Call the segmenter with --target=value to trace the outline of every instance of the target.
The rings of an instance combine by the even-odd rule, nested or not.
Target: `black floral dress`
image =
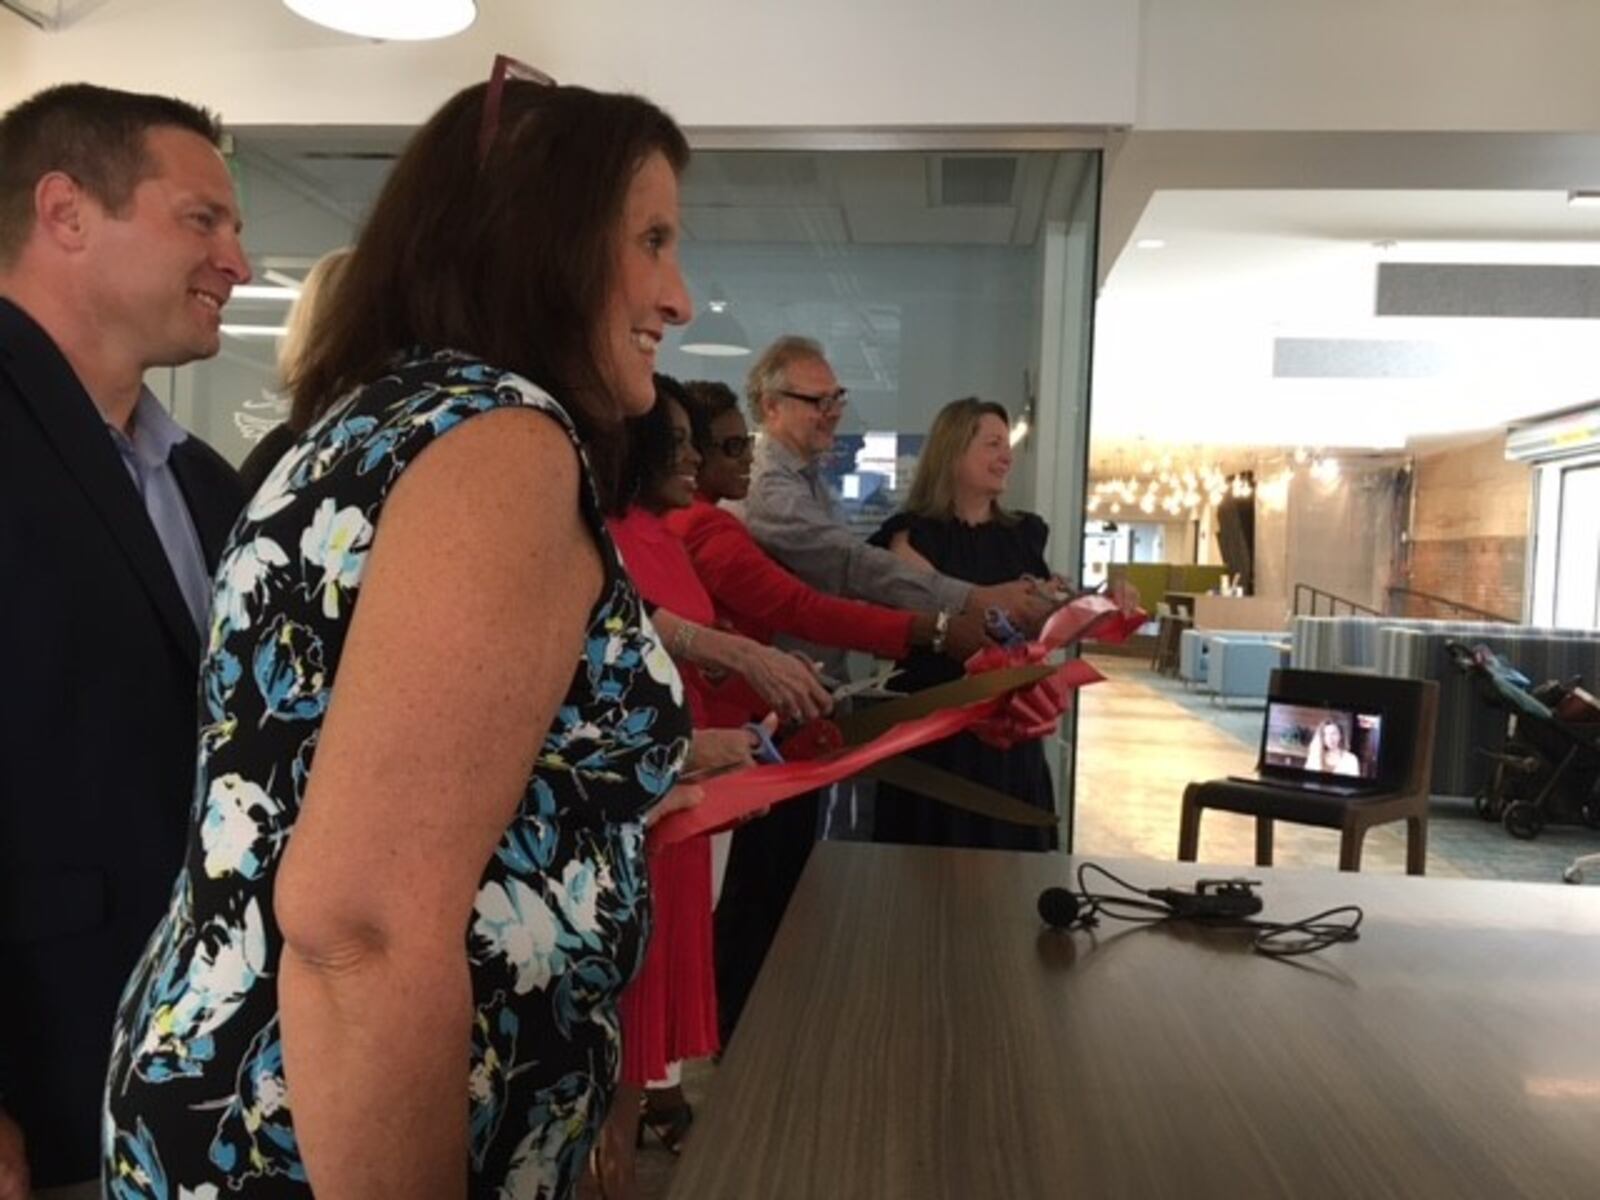
[[[419,355],[342,402],[279,461],[235,528],[215,579],[208,651],[202,669],[200,755],[186,858],[169,905],[125,991],[116,1023],[104,1118],[103,1177],[113,1200],[213,1200],[220,1196],[308,1196],[282,1061],[276,981],[282,939],[272,914],[275,873],[296,821],[376,527],[391,487],[426,445],[477,414],[517,405],[542,411],[578,438],[562,408],[531,383],[463,356]],[[471,1045],[463,1047],[463,1104],[469,1105],[471,1195],[531,1200],[568,1195],[609,1102],[620,1064],[615,999],[641,962],[649,920],[642,813],[671,787],[688,749],[689,721],[679,680],[609,539],[585,464],[583,512],[603,555],[605,580],[567,696],[550,729],[517,813],[483,872],[465,942],[475,1006]]]

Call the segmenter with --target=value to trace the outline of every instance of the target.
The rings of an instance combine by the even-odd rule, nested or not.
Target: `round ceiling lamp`
[[[299,16],[318,25],[356,36],[379,40],[427,40],[451,36],[468,28],[477,17],[476,0],[284,0],[286,7]]]
[[[717,292],[708,302],[707,310],[694,320],[685,332],[679,348],[684,353],[715,357],[734,357],[751,353],[750,338],[742,325],[728,310],[729,302]]]

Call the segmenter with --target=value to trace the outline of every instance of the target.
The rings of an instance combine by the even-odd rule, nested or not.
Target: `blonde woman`
[[[1049,528],[1037,514],[1012,512],[1000,505],[1013,461],[1008,411],[999,404],[968,397],[945,406],[932,423],[906,503],[870,540],[910,562],[983,588],[1025,577],[1046,578],[1051,574],[1043,556]],[[881,784],[878,795],[873,837],[881,842],[1039,850],[1056,848],[1056,831],[1009,824],[958,810],[913,793]],[[1034,741],[1003,751],[984,744],[969,733],[916,752],[920,759],[959,776],[993,787],[1046,811],[1054,811],[1053,785],[1041,743]],[[962,666],[939,654],[919,648],[902,660],[901,687],[913,692],[960,677]]]
[[[334,290],[352,250],[347,247],[328,252],[315,263],[306,276],[299,294],[289,312],[286,331],[278,347],[277,364],[280,386],[287,390],[291,388],[297,371],[307,356],[320,305]],[[300,433],[291,417],[270,430],[256,444],[238,469],[248,494],[254,494],[283,455],[296,441]]]

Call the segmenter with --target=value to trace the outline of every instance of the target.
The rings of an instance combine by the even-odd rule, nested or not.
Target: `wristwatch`
[[[949,630],[950,614],[948,610],[941,609],[936,615],[933,635],[930,644],[931,651],[936,654],[943,654]]]

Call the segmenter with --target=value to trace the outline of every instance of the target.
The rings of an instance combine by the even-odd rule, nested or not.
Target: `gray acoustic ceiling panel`
[[[1375,311],[1377,316],[1567,319],[1600,319],[1600,267],[1528,264],[1380,263],[1378,267]]]
[[[1452,360],[1446,348],[1434,342],[1379,339],[1276,338],[1273,349],[1273,376],[1285,379],[1413,379],[1437,377],[1447,372]]]

